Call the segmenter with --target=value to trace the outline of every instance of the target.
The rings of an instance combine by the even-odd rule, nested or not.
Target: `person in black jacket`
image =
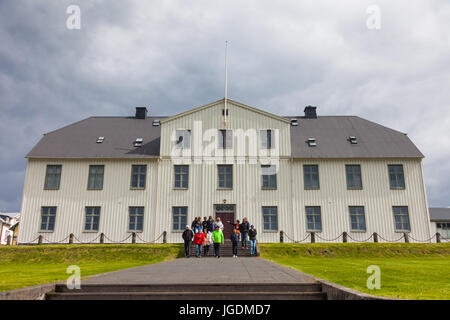
[[[186,225],[186,228],[182,235],[183,241],[184,239],[185,254],[186,258],[189,258],[190,256],[190,251],[192,240],[193,242],[194,234],[192,230],[191,230],[189,225]]]
[[[238,258],[237,253],[239,241],[239,235],[236,228],[234,228],[232,234],[231,233],[231,238],[233,254],[233,258]]]
[[[204,217],[204,221],[202,223],[202,233],[205,229],[206,231],[208,227],[208,222],[207,217]]]
[[[247,218],[244,218],[241,224],[239,224],[239,230],[241,235],[242,247],[244,249],[248,249],[248,238],[249,224]]]
[[[253,225],[251,225],[251,226],[248,233],[250,241],[250,254],[252,255],[256,254],[256,238],[257,232]]]

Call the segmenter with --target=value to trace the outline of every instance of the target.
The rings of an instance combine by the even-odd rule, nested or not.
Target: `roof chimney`
[[[136,119],[146,119],[148,110],[147,109],[146,107],[136,107],[136,113],[135,115]]]
[[[317,107],[313,106],[306,106],[304,110],[305,116],[305,118],[312,119],[313,119],[317,118],[317,114],[316,111]]]

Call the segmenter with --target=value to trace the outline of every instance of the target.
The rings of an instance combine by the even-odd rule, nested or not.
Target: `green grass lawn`
[[[407,299],[450,299],[450,243],[442,244],[374,244],[260,244],[261,257],[299,270],[323,279],[363,292],[375,295]],[[369,290],[366,285],[366,280],[371,275],[366,272],[369,265],[376,265],[380,267],[381,273],[381,289]]]
[[[127,245],[122,244],[118,245],[52,245],[30,246],[0,246],[0,291],[4,291],[62,280],[66,280],[70,276],[66,272],[67,267],[71,265],[78,265],[81,270],[81,276],[85,277],[90,275],[166,261],[180,257],[181,253],[181,245],[175,244],[141,244]]]

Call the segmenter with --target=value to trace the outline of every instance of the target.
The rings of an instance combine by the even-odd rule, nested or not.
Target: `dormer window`
[[[134,143],[134,146],[137,147],[142,147],[143,143],[143,138],[137,138]]]
[[[349,142],[352,144],[357,144],[358,142],[356,136],[350,136],[349,138]]]
[[[316,139],[314,138],[308,138],[307,142],[310,147],[316,147],[317,145]]]
[[[184,149],[189,149],[190,147],[190,139],[191,131],[189,130],[176,130],[176,144],[177,148]]]

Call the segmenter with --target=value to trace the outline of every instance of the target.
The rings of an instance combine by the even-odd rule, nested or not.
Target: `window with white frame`
[[[262,189],[276,189],[277,187],[277,167],[274,165],[263,165],[261,166],[262,184]]]
[[[307,206],[306,208],[305,206],[306,213],[307,227],[307,231],[316,232],[318,232],[322,231],[321,214],[321,207],[319,206]]]
[[[146,181],[147,165],[132,165],[131,182],[131,188],[134,189],[145,189],[146,183]]]
[[[143,229],[144,207],[129,207],[129,231],[139,232],[143,231]]]
[[[104,169],[104,165],[90,165],[89,170],[88,186],[88,190],[101,190],[103,187]]]
[[[410,224],[408,207],[406,206],[394,206],[393,209],[395,228],[396,232],[409,232],[410,230]]]
[[[363,206],[349,206],[349,210],[351,226],[351,231],[360,231],[358,232],[366,231],[365,211]]]
[[[62,165],[47,165],[46,172],[44,188],[46,190],[59,190],[60,186],[60,182],[62,167]]]
[[[45,232],[53,232],[54,230],[55,225],[56,213],[57,208],[55,207],[42,207],[41,210],[41,218],[40,231]]]
[[[303,166],[304,172],[304,186],[305,190],[318,190],[319,188],[319,172],[318,165],[305,165]]]
[[[85,220],[84,231],[98,231],[99,229],[100,209],[100,207],[86,207],[85,210]]]
[[[361,167],[360,165],[346,165],[346,171],[347,189],[352,190],[358,190],[362,189]]]
[[[263,214],[263,225],[264,231],[278,231],[278,220],[277,207],[273,206],[266,206],[262,208]]]
[[[388,165],[389,178],[390,184],[390,188],[393,189],[405,189],[405,183],[404,176],[403,165]]]
[[[189,166],[187,165],[175,165],[174,168],[174,188],[186,189],[188,188],[189,180]]]
[[[187,224],[187,212],[188,208],[186,207],[173,207],[173,227],[172,227],[174,231],[180,231],[184,230],[184,229]]]
[[[233,166],[231,165],[219,165],[217,166],[218,174],[218,188],[223,189],[232,189],[233,187]]]

